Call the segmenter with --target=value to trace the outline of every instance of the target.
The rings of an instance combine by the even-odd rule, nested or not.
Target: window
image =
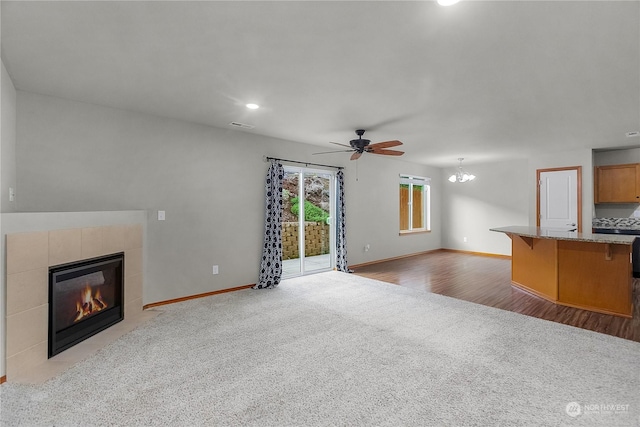
[[[400,175],[399,187],[400,191],[399,203],[400,209],[400,233],[419,232],[430,231],[430,179],[426,178],[406,175]]]

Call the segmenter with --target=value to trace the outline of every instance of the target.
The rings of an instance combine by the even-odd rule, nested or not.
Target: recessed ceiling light
[[[450,6],[455,4],[459,2],[461,0],[437,0],[438,4],[442,6]]]
[[[246,104],[246,106],[249,110],[250,109],[254,110],[259,108],[261,107],[257,104],[253,103],[250,103]]]

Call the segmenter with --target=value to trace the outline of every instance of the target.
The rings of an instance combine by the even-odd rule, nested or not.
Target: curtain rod
[[[330,165],[320,164],[310,162],[306,162],[276,158],[272,157],[264,156],[264,161],[274,160],[300,164],[317,166],[333,168],[341,170],[345,168],[342,167]]]

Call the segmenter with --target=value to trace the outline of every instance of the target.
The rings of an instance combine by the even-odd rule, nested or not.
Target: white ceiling
[[[154,114],[224,128],[232,121],[254,125],[253,133],[334,148],[328,141],[347,143],[356,128],[364,128],[372,142],[394,139],[404,141],[405,160],[436,166],[455,166],[459,156],[468,164],[526,156],[543,151],[640,145],[640,138],[625,138],[625,132],[640,130],[640,1],[464,1],[446,9],[431,1],[310,1],[90,2],[15,2],[1,1],[2,58],[17,89]],[[255,101],[263,108],[250,112],[243,105]]]

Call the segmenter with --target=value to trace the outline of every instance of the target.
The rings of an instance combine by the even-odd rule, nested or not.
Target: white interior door
[[[543,171],[539,173],[540,180],[539,185],[540,198],[539,213],[539,221],[540,227],[552,228],[562,230],[577,230],[578,226],[578,170],[574,169],[565,170]]]

